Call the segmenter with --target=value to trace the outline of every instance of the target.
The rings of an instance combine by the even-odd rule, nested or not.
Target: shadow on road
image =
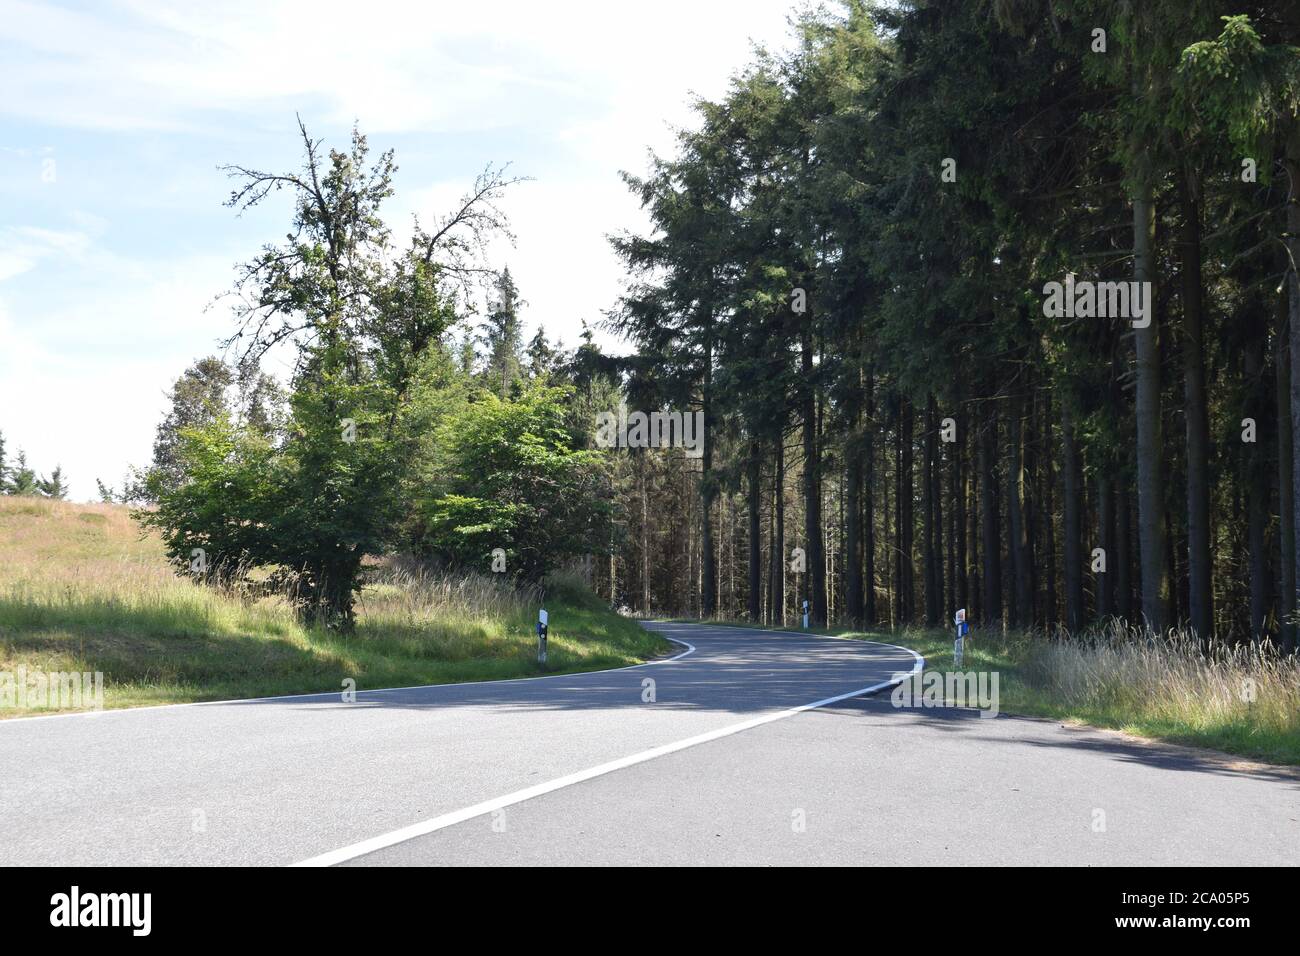
[[[824,713],[859,719],[865,714],[879,718],[876,725],[885,726],[885,721],[902,720],[933,730],[966,736],[973,747],[987,743],[1005,747],[1022,747],[1092,753],[1119,761],[1177,771],[1256,779],[1263,778],[1290,784],[1295,789],[1300,789],[1300,768],[1265,764],[1214,751],[1129,736],[1116,731],[1063,723],[1059,720],[1002,713],[993,718],[981,717],[977,710],[953,707],[900,709],[893,706],[885,692],[868,698],[855,698],[822,708]]]
[[[339,693],[286,698],[269,698],[230,702],[229,706],[244,708],[269,704],[314,710],[403,709],[425,711],[470,707],[507,712],[590,711],[655,707],[662,710],[715,711],[747,716],[803,705],[891,680],[894,675],[911,671],[915,659],[904,651],[868,642],[832,640],[800,635],[693,628],[688,636],[699,644],[695,652],[685,657],[616,670],[513,680],[408,688],[367,690],[359,679],[355,700],[347,703]]]

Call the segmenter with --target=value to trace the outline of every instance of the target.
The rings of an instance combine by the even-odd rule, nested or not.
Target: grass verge
[[[1119,628],[1089,640],[1054,639],[1021,633],[973,632],[965,645],[962,671],[996,671],[999,675],[999,709],[1005,713],[1044,717],[1116,730],[1142,737],[1210,749],[1274,764],[1300,765],[1300,661],[1244,648],[1206,658],[1192,642],[1179,636],[1164,640],[1142,637]],[[953,634],[946,631],[907,630],[896,632],[828,628],[812,632],[895,644],[915,650],[926,658],[926,672],[952,670]],[[735,620],[710,623],[749,626]]]
[[[518,591],[487,577],[436,578],[383,567],[359,600],[357,628],[349,636],[304,626],[281,598],[251,599],[197,585],[172,573],[156,536],[142,536],[124,507],[0,497],[0,719],[70,708],[31,706],[17,707],[17,674],[103,672],[105,708],[343,690],[344,679],[355,680],[357,689],[517,678],[627,666],[668,653],[676,646],[614,612],[576,581],[555,581],[546,600],[550,618],[547,667],[536,664],[536,592]]]

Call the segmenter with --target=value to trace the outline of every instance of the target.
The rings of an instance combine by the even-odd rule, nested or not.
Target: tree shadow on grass
[[[255,633],[248,630],[217,629],[198,609],[133,607],[94,598],[69,600],[59,605],[38,607],[0,599],[0,658],[11,666],[37,670],[72,670],[104,673],[106,704],[113,706],[114,688],[127,687],[126,696],[133,701],[151,698],[154,688],[160,698],[214,699],[235,694],[284,693],[286,688],[307,691],[340,686],[349,669],[347,661],[332,650],[270,633]]]

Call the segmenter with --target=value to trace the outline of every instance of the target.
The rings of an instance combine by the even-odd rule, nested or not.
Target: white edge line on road
[[[110,715],[157,712],[170,709],[320,698],[339,698],[342,690],[289,695],[235,699],[226,699],[63,713],[0,719],[0,726],[28,724],[35,721],[69,718],[94,718]],[[687,641],[661,635],[674,643],[684,646],[686,650],[675,655],[624,667],[585,671],[576,671],[530,677],[473,681],[466,681],[361,690],[356,691],[357,698],[395,692],[427,689],[437,687],[466,687],[565,678],[622,671],[668,663],[695,653],[696,648]]]
[[[479,816],[619,770],[817,708],[893,686],[922,670],[925,662],[923,657],[911,649],[873,641],[862,642],[909,652],[916,659],[912,671],[900,679],[893,679],[817,701],[743,721],[624,757],[495,798],[292,864],[293,867],[329,867],[461,823]]]

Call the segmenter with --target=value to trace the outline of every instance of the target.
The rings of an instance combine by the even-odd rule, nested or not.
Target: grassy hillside
[[[380,566],[376,584],[361,594],[356,632],[347,637],[302,626],[281,598],[249,599],[203,587],[176,576],[165,562],[159,540],[142,536],[125,507],[0,497],[0,672],[102,672],[106,707],[114,707],[339,690],[347,677],[355,680],[357,689],[523,677],[542,673],[535,660],[537,595],[515,591],[489,578],[432,579]],[[550,627],[548,674],[629,665],[667,652],[673,645],[608,610],[600,600],[574,583],[557,582],[548,600]],[[0,717],[25,716],[40,710],[7,706],[0,700]]]

